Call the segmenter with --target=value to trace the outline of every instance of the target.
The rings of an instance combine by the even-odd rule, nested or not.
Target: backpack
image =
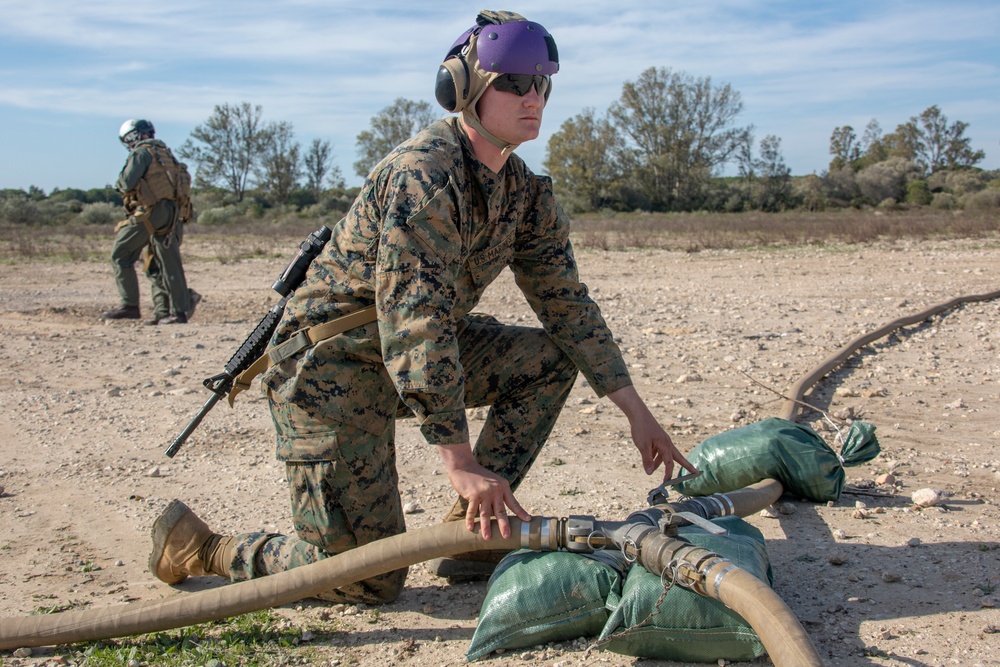
[[[193,222],[193,204],[191,199],[192,179],[189,171],[185,163],[177,162],[178,167],[176,185],[176,201],[178,209],[178,219],[182,222]]]
[[[149,209],[157,202],[164,199],[174,201],[178,209],[178,221],[189,222],[193,214],[193,206],[191,200],[192,179],[186,165],[176,160],[169,148],[164,145],[148,144],[143,147],[149,151],[153,158],[148,169],[137,185],[137,197],[140,204]]]

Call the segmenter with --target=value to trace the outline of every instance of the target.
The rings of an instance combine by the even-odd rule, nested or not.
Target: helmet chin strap
[[[472,127],[492,144],[501,149],[501,155],[506,157],[514,151],[520,144],[511,144],[500,139],[485,129],[474,110],[476,105],[472,105],[462,111],[462,119],[467,125]]]
[[[475,72],[480,74],[476,87],[469,102],[461,111],[462,118],[465,124],[473,128],[493,145],[501,149],[501,155],[506,158],[516,149],[519,144],[511,144],[497,137],[484,127],[478,115],[477,107],[480,100],[485,93],[487,89],[500,74],[496,73],[487,73],[480,68],[477,59],[475,67]]]

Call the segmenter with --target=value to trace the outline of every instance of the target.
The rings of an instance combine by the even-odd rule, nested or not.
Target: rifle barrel
[[[213,392],[201,409],[178,436],[174,440],[165,452],[165,455],[170,458],[174,456],[190,435],[198,426],[204,417],[214,406],[220,400],[221,395]]]

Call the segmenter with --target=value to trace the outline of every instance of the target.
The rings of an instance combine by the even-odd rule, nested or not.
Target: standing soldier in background
[[[154,308],[153,316],[146,325],[187,323],[201,297],[187,286],[179,249],[184,225],[192,213],[190,201],[190,178],[186,166],[178,162],[163,141],[155,139],[155,128],[148,120],[129,119],[120,127],[119,139],[130,152],[115,186],[122,193],[124,206],[128,217],[116,226],[116,237],[111,257],[121,305],[102,314],[102,319],[140,319],[138,282],[134,266],[143,249],[147,248],[145,271],[151,283],[151,296]]]

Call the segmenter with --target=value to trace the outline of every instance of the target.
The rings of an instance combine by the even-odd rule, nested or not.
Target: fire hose
[[[946,302],[932,307],[913,315],[896,319],[875,330],[854,339],[797,381],[789,391],[778,416],[792,422],[805,394],[821,379],[840,366],[852,355],[863,347],[903,327],[922,322],[936,315],[966,303],[995,300],[1000,297],[1000,290],[989,293],[957,297]]]
[[[466,531],[464,522],[444,523],[373,542],[316,563],[269,576],[163,600],[134,603],[101,609],[64,612],[60,614],[3,619],[0,623],[0,650],[81,642],[160,631],[216,620],[289,603],[344,585],[427,560],[477,550],[514,550],[520,548],[585,552],[614,545],[640,561],[650,572],[659,573],[671,568],[677,583],[729,606],[754,628],[775,665],[784,667],[822,665],[805,632],[780,597],[764,583],[715,554],[676,537],[677,526],[704,523],[717,516],[748,516],[776,502],[783,489],[776,480],[766,480],[737,491],[659,504],[623,522],[599,521],[587,516],[564,518],[534,517],[529,523],[511,517],[511,537],[502,539],[495,524],[491,541],[484,540],[479,533]]]

